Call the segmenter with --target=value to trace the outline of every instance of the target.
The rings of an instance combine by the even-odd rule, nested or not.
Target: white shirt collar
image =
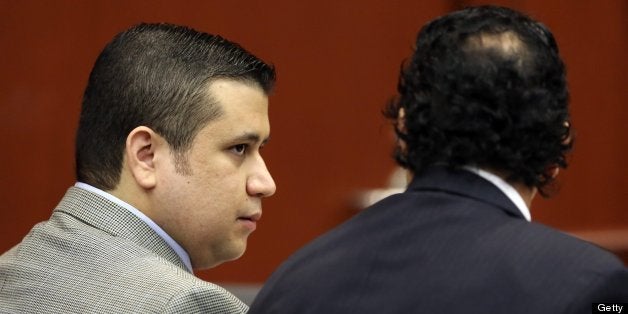
[[[477,167],[469,166],[465,166],[464,169],[474,173],[492,183],[498,188],[513,202],[523,215],[527,221],[531,221],[531,214],[529,209],[525,202],[521,196],[516,190],[515,188],[500,177],[490,172],[484,170]]]
[[[152,229],[173,249],[183,262],[189,271],[193,273],[193,270],[189,256],[185,250],[171,237],[160,227],[156,223],[143,213],[134,207],[111,194],[85,183],[80,182],[76,182],[74,186],[99,195],[128,210],[147,224]]]

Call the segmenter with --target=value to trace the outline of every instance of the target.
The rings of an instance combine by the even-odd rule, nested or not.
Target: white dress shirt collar
[[[193,273],[193,270],[189,256],[185,250],[159,226],[156,223],[143,213],[131,205],[112,195],[102,190],[85,183],[78,182],[75,183],[75,187],[83,189],[101,196],[128,210],[147,224],[152,229],[173,249],[183,262],[189,271]]]
[[[520,211],[527,221],[531,221],[531,214],[529,209],[525,202],[521,196],[516,190],[515,188],[500,177],[490,172],[484,170],[477,167],[469,166],[465,166],[464,169],[472,172],[485,179],[493,184],[503,192],[516,206]]]

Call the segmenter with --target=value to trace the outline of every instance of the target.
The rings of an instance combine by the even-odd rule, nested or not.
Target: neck
[[[486,168],[482,168],[486,171],[490,172],[506,181],[517,191],[524,201],[527,207],[531,208],[532,201],[536,195],[537,189],[534,187],[530,187],[520,182],[511,182],[507,180],[508,176],[506,172],[494,169]]]
[[[531,204],[536,194],[537,190],[535,187],[529,187],[523,184],[519,183],[510,183],[520,195],[526,204],[528,208],[531,208]]]
[[[118,185],[113,189],[106,192],[113,195],[120,199],[129,204],[151,218],[151,213],[147,211],[149,207],[144,196],[146,192],[136,185],[132,179],[130,179],[127,173],[123,172],[121,175]]]

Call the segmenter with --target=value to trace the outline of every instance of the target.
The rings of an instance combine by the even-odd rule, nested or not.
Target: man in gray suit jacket
[[[246,305],[222,288],[194,277],[193,270],[213,267],[241,256],[245,252],[247,237],[254,231],[261,214],[261,199],[273,195],[275,185],[259,152],[269,137],[268,96],[276,79],[274,69],[239,46],[220,37],[169,24],[141,24],[117,35],[105,48],[94,65],[84,95],[76,142],[77,183],[69,189],[48,220],[35,226],[22,242],[0,257],[0,313],[44,312],[59,313],[76,312],[127,313],[174,312],[235,313],[247,312]]]
[[[416,50],[401,74],[397,97],[388,108],[387,115],[394,123],[399,139],[397,161],[414,175],[405,193],[391,196],[368,208],[349,221],[317,239],[296,253],[273,274],[252,304],[250,313],[326,313],[548,313],[591,313],[593,302],[628,302],[628,271],[616,257],[603,249],[531,221],[529,207],[536,193],[545,193],[560,168],[566,167],[565,157],[572,143],[565,72],[554,37],[545,26],[522,14],[506,8],[486,6],[466,9],[438,18],[424,26],[417,37]]]

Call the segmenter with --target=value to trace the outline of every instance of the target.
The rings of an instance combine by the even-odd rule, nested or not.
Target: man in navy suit
[[[273,274],[254,302],[248,313],[590,313],[594,302],[628,302],[628,270],[614,255],[596,246],[531,221],[529,207],[536,193],[546,196],[559,169],[568,166],[565,157],[572,145],[565,70],[553,35],[545,26],[518,12],[502,7],[484,6],[461,10],[429,22],[418,34],[415,52],[401,73],[398,88],[399,96],[386,108],[386,116],[392,120],[399,140],[395,159],[414,176],[406,191],[382,200],[297,252]]]

